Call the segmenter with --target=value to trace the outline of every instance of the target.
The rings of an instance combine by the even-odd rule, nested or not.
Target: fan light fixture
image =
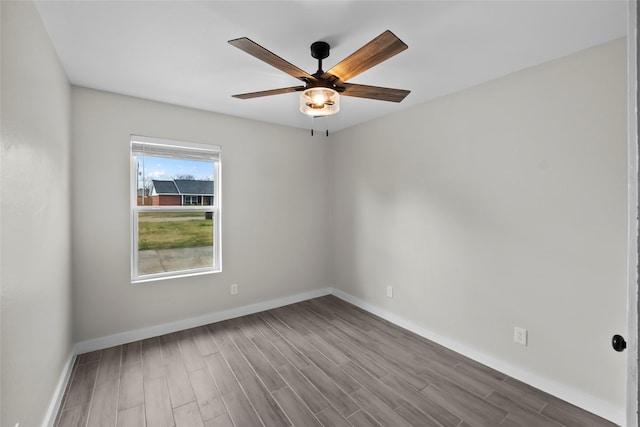
[[[407,45],[389,30],[387,30],[325,72],[322,66],[322,61],[329,57],[330,45],[323,41],[313,42],[310,47],[312,57],[318,60],[318,70],[312,75],[290,63],[246,37],[229,40],[230,44],[264,62],[303,82],[304,86],[296,86],[232,95],[235,99],[247,99],[296,92],[300,92],[300,111],[312,117],[326,117],[340,111],[340,97],[347,96],[393,102],[401,102],[411,91],[375,86],[347,83],[350,79],[407,49]]]
[[[313,87],[303,91],[300,96],[300,111],[305,114],[312,116],[327,116],[337,113],[340,109],[340,96],[335,90],[323,87]]]

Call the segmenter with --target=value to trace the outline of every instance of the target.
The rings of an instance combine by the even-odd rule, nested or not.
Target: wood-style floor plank
[[[498,425],[507,416],[507,412],[496,407],[484,400],[456,385],[443,383],[438,386],[430,385],[421,391],[428,397],[428,398],[473,425]]]
[[[250,339],[253,343],[269,362],[276,368],[277,368],[290,362],[287,359],[265,336],[255,336]]]
[[[351,424],[342,416],[331,406],[330,406],[315,414],[316,418],[320,421],[323,426],[328,427],[328,426],[335,427],[351,427]]]
[[[201,356],[205,356],[219,351],[219,350],[208,330],[205,326],[201,326],[193,329],[193,333],[194,339],[198,348],[200,352]]]
[[[144,405],[141,405],[136,406],[132,407],[123,410],[118,413],[117,423],[117,427],[138,427],[146,425]]]
[[[397,393],[379,381],[374,377],[370,375],[363,369],[353,362],[350,362],[341,366],[342,370],[347,373],[366,388],[379,399],[392,409],[394,409],[405,403],[405,400]]]
[[[196,399],[199,408],[202,416],[202,420],[205,421],[215,418],[226,413],[220,394],[214,382],[206,368],[203,368],[198,370],[190,372],[189,375]]]
[[[316,413],[330,406],[329,402],[322,395],[298,370],[291,365],[287,364],[280,367],[278,371],[282,376],[289,386],[306,404],[313,413]]]
[[[354,414],[349,417],[348,420],[354,427],[382,427],[380,423],[377,422],[374,418],[364,411],[360,410]]]
[[[275,392],[274,396],[289,418],[294,426],[317,427],[321,427],[321,424],[308,408],[296,395],[288,386]]]
[[[61,412],[56,425],[59,427],[82,427],[86,426],[89,409],[90,405],[88,403],[68,409],[64,410]]]
[[[303,354],[290,343],[282,337],[280,335],[279,337],[273,338],[270,341],[279,352],[292,364],[298,369],[302,369],[310,365],[311,363]]]
[[[568,427],[575,427],[591,425],[616,426],[615,424],[608,422],[603,425],[601,419],[592,414],[587,413],[567,403],[561,405],[549,404],[544,407],[542,411],[542,414]]]
[[[263,425],[259,417],[248,400],[243,391],[240,390],[223,395],[223,399],[234,425],[239,426],[259,426]]]
[[[242,354],[253,368],[268,389],[272,391],[278,390],[285,386],[283,379],[265,357],[260,353],[255,345],[240,331],[234,328],[229,332],[232,339]]]
[[[143,404],[144,403],[143,380],[143,376],[141,362],[137,363],[121,366],[118,399],[118,406],[120,410],[126,409]]]
[[[209,330],[222,354],[224,358],[237,378],[248,376],[253,374],[253,370],[228,334],[229,324],[208,324]]]
[[[158,337],[143,340],[141,344],[141,351],[143,371],[143,376],[144,380],[148,380],[164,376],[165,374],[164,362],[163,361]]]
[[[77,362],[78,365],[86,363],[95,362],[100,360],[102,351],[101,350],[98,350],[94,351],[78,355]]]
[[[201,353],[195,341],[191,330],[185,330],[187,331],[182,331],[177,334],[179,347],[182,353],[184,364],[188,372],[190,372],[204,368],[204,364]]]
[[[224,414],[206,422],[205,423],[205,427],[235,427],[231,419],[228,414]]]
[[[320,353],[316,351],[308,354],[309,359],[328,377],[347,393],[351,393],[361,388],[363,386],[344,371],[334,364]]]
[[[550,419],[535,412],[523,405],[496,392],[492,392],[488,397],[487,400],[496,406],[508,412],[507,418],[509,423],[514,423],[518,425],[525,425],[528,427],[558,427],[561,425]]]
[[[461,362],[454,368],[447,371],[447,378],[460,385],[477,395],[485,398],[495,390],[500,389],[504,381],[465,363]]]
[[[139,363],[141,362],[141,342],[139,341],[134,342],[123,345],[122,354],[122,360],[121,365],[126,366],[130,364]]]
[[[526,387],[530,390],[534,388],[527,386],[525,387],[519,385],[511,382],[506,379],[499,384],[498,384],[495,390],[505,396],[509,396],[517,399],[520,404],[524,405],[535,412],[539,412],[547,405],[547,401],[533,393],[528,392]]]
[[[160,336],[161,350],[165,364],[167,383],[173,409],[195,400],[195,396],[190,381],[180,350],[176,334],[169,334]]]
[[[321,337],[313,333],[308,333],[305,337],[307,341],[311,343],[315,348],[336,365],[341,365],[350,361],[351,361],[351,358],[347,356],[345,352],[337,345],[329,340],[325,340]]]
[[[195,402],[191,402],[174,409],[174,415],[176,423],[176,427],[204,427],[197,404]]]
[[[246,377],[239,380],[245,393],[263,422],[267,426],[289,426],[290,424],[283,412],[276,402],[273,396],[257,377]]]
[[[93,394],[91,404],[87,425],[90,426],[115,425],[117,418],[118,390],[120,375],[121,346],[103,349],[98,371],[96,383]]]
[[[394,390],[408,402],[444,427],[457,427],[461,421],[459,417],[453,414],[446,409],[427,398],[423,394],[416,390],[407,383],[403,382],[403,380],[391,374],[380,380],[390,388]]]
[[[227,395],[225,394],[236,392],[240,390],[239,385],[233,373],[230,369],[221,353],[214,353],[206,356],[204,359],[209,372],[215,381],[221,395]]]
[[[386,426],[403,427],[408,427],[412,426],[401,417],[391,408],[370,391],[365,388],[362,388],[351,394],[352,398],[367,412],[382,425]]]
[[[342,416],[347,417],[358,411],[360,408],[348,395],[348,394],[326,375],[316,366],[310,366],[305,368],[301,371],[305,376],[322,394]]]
[[[157,427],[251,427],[255,426],[396,427],[408,426],[437,427],[609,427],[613,424],[570,404],[392,324],[333,296],[326,296],[255,314],[78,355],[56,420],[55,427]]]
[[[99,363],[96,361],[94,362],[78,365],[73,376],[68,392],[64,401],[63,409],[67,409],[82,405],[90,401],[98,370]]]
[[[165,427],[173,427],[175,423],[169,393],[165,377],[160,377],[144,381],[145,413],[148,426]]]
[[[325,330],[323,337],[327,342],[333,340],[341,349],[342,352],[368,372],[377,378],[382,378],[390,372],[385,366],[389,367],[389,364],[383,359],[382,363],[371,356],[371,354],[366,347],[359,347],[355,345],[348,339],[338,338],[340,332],[335,328]],[[415,378],[415,376],[410,376],[410,378]],[[421,380],[418,384],[422,384]]]
[[[406,421],[413,426],[418,427],[442,427],[442,425],[434,420],[430,417],[416,408],[408,402],[396,409],[396,413],[402,417]]]

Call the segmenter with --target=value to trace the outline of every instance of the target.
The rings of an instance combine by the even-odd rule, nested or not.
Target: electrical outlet
[[[231,284],[230,291],[231,295],[236,295],[238,292],[238,285],[236,284]]]
[[[393,296],[393,287],[391,286],[387,286],[386,291],[386,296],[390,298],[394,297]]]
[[[528,333],[526,329],[518,327],[514,327],[514,342],[522,345],[527,346],[527,341]]]

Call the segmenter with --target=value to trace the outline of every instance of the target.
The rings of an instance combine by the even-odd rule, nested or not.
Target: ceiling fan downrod
[[[322,60],[329,56],[330,49],[330,45],[323,41],[317,41],[312,43],[310,48],[312,57],[318,59],[318,70],[315,75],[319,76],[322,75],[324,72],[322,68]]]

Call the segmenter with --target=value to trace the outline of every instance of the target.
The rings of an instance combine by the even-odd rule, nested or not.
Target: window
[[[175,141],[132,135],[131,140],[131,205],[132,265],[131,272],[132,282],[137,282],[221,271],[220,204],[220,146]]]

